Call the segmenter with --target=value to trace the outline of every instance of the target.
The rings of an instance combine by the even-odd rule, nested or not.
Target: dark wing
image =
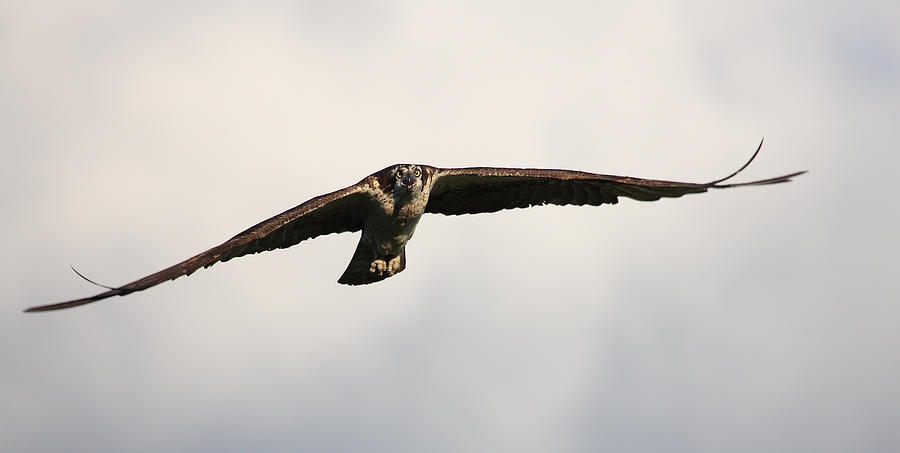
[[[190,274],[202,267],[208,267],[220,261],[227,261],[236,257],[292,246],[304,240],[325,234],[357,231],[361,230],[364,216],[373,201],[368,184],[365,179],[356,185],[317,197],[260,223],[240,233],[222,244],[158,272],[127,284],[90,297],[48,305],[32,307],[24,311],[28,312],[54,310],[78,306],[114,296],[122,296],[149,288],[166,281]]]
[[[707,183],[687,183],[598,174],[567,170],[541,169],[492,168],[483,167],[437,169],[425,212],[453,215],[494,212],[499,210],[549,204],[560,205],[595,205],[617,203],[619,197],[626,197],[642,201],[653,201],[665,197],[679,197],[686,194],[704,192],[712,188],[725,188],[750,185],[762,185],[786,182],[805,171],[768,179],[736,184],[721,184],[740,172],[749,165],[760,151],[762,142],[750,160],[729,176]]]

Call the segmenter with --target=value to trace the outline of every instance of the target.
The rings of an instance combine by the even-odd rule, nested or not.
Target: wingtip
[[[22,312],[26,313],[37,312],[51,311],[69,308],[86,304],[94,301],[91,297],[86,299],[80,299],[78,300],[46,305],[34,306],[27,308]]]
[[[36,312],[51,311],[65,309],[87,304],[108,298],[114,296],[126,294],[129,292],[124,292],[119,289],[113,289],[108,291],[89,297],[62,302],[26,308],[23,312]]]
[[[808,172],[804,170],[781,176],[759,180],[740,183],[728,184],[716,184],[708,187],[716,189],[722,189],[747,186],[769,185],[790,182],[795,177]]]
[[[88,278],[80,272],[73,266],[70,265],[69,268],[81,278],[86,281],[96,286],[104,288],[110,290],[115,290],[116,288],[106,285],[98,283]]]
[[[742,186],[761,185],[775,184],[779,183],[788,182],[793,178],[808,172],[808,170],[799,171],[787,175],[742,183],[722,184],[720,183],[727,181],[740,173],[752,163],[760,152],[764,141],[764,136],[758,146],[748,161],[741,166],[738,170],[725,177],[706,184],[708,188],[729,188]]]
[[[707,183],[708,186],[713,187],[719,186],[721,183],[730,179],[742,172],[745,169],[753,162],[760,152],[764,142],[764,136],[759,143],[757,147],[751,156],[742,166],[732,173],[727,176],[723,178],[718,179],[711,182]]]

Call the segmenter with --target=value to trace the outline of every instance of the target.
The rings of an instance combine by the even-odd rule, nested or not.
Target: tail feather
[[[365,235],[361,234],[360,240],[352,258],[346,269],[337,282],[341,284],[352,285],[363,285],[377,282],[390,277],[386,272],[381,275],[375,272],[370,272],[372,261],[377,258],[373,247],[367,240]],[[396,270],[394,274],[398,273],[405,269],[406,264],[405,247],[400,254],[400,267]]]

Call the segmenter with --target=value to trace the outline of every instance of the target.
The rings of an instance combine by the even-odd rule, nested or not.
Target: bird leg
[[[390,277],[400,270],[401,264],[401,255],[397,255],[386,261],[382,259],[377,259],[371,262],[369,273],[375,273],[380,276],[386,274]]]

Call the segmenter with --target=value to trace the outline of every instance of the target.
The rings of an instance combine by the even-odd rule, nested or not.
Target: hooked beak
[[[401,181],[402,183],[406,188],[411,190],[414,185],[415,181],[415,177],[412,172],[413,171],[407,171],[403,176]]]

